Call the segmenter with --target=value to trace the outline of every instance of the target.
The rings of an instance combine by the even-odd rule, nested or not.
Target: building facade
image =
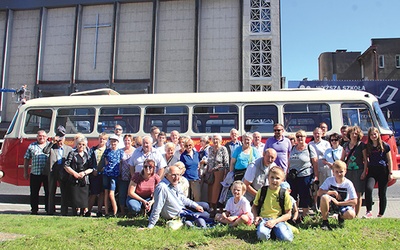
[[[359,57],[359,61],[361,66],[361,79],[380,80],[396,80],[400,79],[400,38],[381,38],[379,39],[371,39],[371,46]]]
[[[345,50],[338,50],[335,52],[327,52],[320,54],[318,61],[319,61],[319,79],[322,80],[400,80],[400,38],[380,38],[378,39],[371,39],[371,46],[364,52],[348,52]]]
[[[321,54],[318,59],[319,75],[319,80],[339,80],[343,79],[350,80],[359,80],[361,72],[360,69],[360,65],[358,61],[358,57],[362,54],[359,52],[347,52],[347,50],[337,50],[334,52],[325,52]]]
[[[32,97],[67,95],[73,92],[101,88],[111,88],[123,93],[214,92],[241,91],[265,91],[280,89],[281,69],[280,13],[280,0],[122,0],[118,1],[106,0],[2,0],[0,4],[0,56],[2,60],[1,83],[3,89],[16,89],[25,84],[32,93]],[[18,105],[9,93],[1,93],[1,118],[3,122],[10,121]]]

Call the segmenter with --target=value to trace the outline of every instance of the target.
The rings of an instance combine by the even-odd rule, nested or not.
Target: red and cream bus
[[[28,185],[27,181],[23,179],[23,157],[28,145],[36,140],[36,134],[39,129],[45,130],[50,138],[55,136],[56,129],[60,124],[66,128],[67,144],[71,145],[73,136],[78,132],[84,134],[88,139],[90,147],[96,144],[99,133],[104,132],[112,134],[115,124],[120,124],[126,133],[136,136],[142,136],[149,133],[152,126],[156,126],[166,133],[176,130],[182,134],[190,136],[198,143],[200,137],[204,135],[221,134],[225,140],[229,139],[229,133],[232,128],[237,128],[240,134],[258,131],[262,134],[264,140],[273,135],[273,123],[279,123],[284,124],[286,133],[293,133],[300,129],[305,130],[310,137],[313,129],[323,122],[327,124],[329,129],[328,134],[335,132],[339,133],[342,125],[359,125],[366,135],[369,127],[374,126],[378,128],[384,141],[391,145],[394,170],[398,170],[399,157],[395,139],[379,106],[377,98],[370,93],[357,91],[310,89],[291,89],[287,90],[264,92],[189,93],[171,94],[149,94],[121,95],[109,90],[93,91],[78,93],[69,96],[32,99],[18,109],[5,136],[0,156],[0,168],[5,174],[3,181],[17,185]]]

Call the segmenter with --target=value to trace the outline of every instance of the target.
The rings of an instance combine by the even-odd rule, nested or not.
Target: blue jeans
[[[137,214],[140,213],[143,203],[140,201],[130,197],[129,195],[126,200],[126,205],[129,211],[133,213],[133,214]],[[146,201],[150,201],[151,200],[151,196],[150,198],[145,199]]]
[[[275,234],[277,239],[283,241],[292,241],[293,239],[293,233],[290,228],[289,228],[285,222],[280,222],[275,225],[272,229],[265,226],[265,223],[270,220],[272,220],[272,218],[264,218],[260,223],[257,228],[257,236],[259,240],[269,240],[271,236],[271,232],[272,230]]]
[[[119,200],[119,204],[125,204],[127,199],[127,194],[130,181],[118,180],[118,189],[119,195],[118,193]]]

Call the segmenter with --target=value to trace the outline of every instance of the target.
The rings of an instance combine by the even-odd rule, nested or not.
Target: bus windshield
[[[373,126],[373,123],[371,115],[370,110],[366,104],[360,103],[343,103],[341,109],[342,109],[342,113],[343,125],[354,126],[358,126],[360,127],[362,131],[368,131],[369,127]]]
[[[374,102],[373,105],[374,111],[377,118],[377,119],[379,126],[385,129],[390,129],[388,124],[382,111],[380,107],[378,102]]]

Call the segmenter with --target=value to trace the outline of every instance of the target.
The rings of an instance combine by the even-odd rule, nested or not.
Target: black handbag
[[[215,180],[214,173],[215,172],[209,172],[207,171],[204,175],[203,179],[204,183],[211,184],[213,184]]]
[[[291,169],[288,174],[287,177],[289,180],[295,180],[297,177],[298,171],[295,169]]]

